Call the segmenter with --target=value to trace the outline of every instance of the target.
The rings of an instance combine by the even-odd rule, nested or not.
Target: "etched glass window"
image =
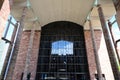
[[[59,41],[53,42],[52,45],[52,50],[51,54],[65,55],[68,54],[73,54],[73,43],[68,41],[61,40]]]

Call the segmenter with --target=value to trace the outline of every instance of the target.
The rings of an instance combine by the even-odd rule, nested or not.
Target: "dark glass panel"
[[[83,27],[74,23],[62,21],[58,22],[57,22],[46,25],[42,28],[41,37],[39,53],[38,58],[38,62],[36,76],[36,80],[90,80],[89,77],[88,65],[87,60],[85,47],[84,36]]]

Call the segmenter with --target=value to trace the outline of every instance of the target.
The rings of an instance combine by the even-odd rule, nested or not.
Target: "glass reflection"
[[[68,54],[73,54],[73,42],[66,41],[62,40],[58,41],[52,43],[52,50],[51,54],[65,55]]]

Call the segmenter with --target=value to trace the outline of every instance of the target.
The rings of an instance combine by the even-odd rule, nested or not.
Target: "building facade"
[[[68,15],[72,16],[72,18],[65,18],[59,15],[58,13],[66,15],[65,10],[63,10],[63,14],[61,9],[53,16],[50,11],[50,17],[46,16],[40,12],[41,18],[43,20],[39,21],[38,17],[32,18],[39,15],[35,12],[36,8],[34,5],[33,7],[35,1],[28,0],[13,0],[7,1],[9,0],[4,0],[0,5],[0,36],[1,40],[0,41],[0,64],[1,62],[0,68],[1,72],[0,77],[1,80],[119,80],[120,70],[119,62],[120,58],[119,45],[120,37],[115,38],[114,30],[110,27],[114,27],[114,23],[120,25],[120,10],[119,6],[120,1],[116,0],[110,1],[110,5],[107,5],[107,7],[110,7],[106,9],[106,5],[107,0],[101,0],[101,7],[98,3],[97,6],[92,6],[89,11],[88,8],[85,9],[88,10],[87,14],[88,16],[88,12],[91,13],[89,17],[84,20],[82,20],[80,25],[75,18],[79,17],[77,14],[75,16],[71,14],[76,13],[74,9],[75,8],[71,8],[72,13]],[[107,14],[108,13],[103,14],[107,9],[109,13],[112,4],[112,9],[116,8],[115,9],[116,13],[112,14]],[[52,3],[41,1],[43,5],[38,7],[44,7],[44,2],[48,6],[50,7]],[[69,5],[62,5],[68,8],[61,8],[66,10],[66,12],[70,13],[69,9]],[[108,26],[107,29],[101,27],[105,27],[104,22]],[[91,5],[95,3],[95,0],[91,1]],[[44,22],[44,20],[44,19],[48,19],[48,23]],[[115,19],[110,18],[115,15]],[[120,27],[117,28],[119,34]],[[54,1],[54,3],[59,5],[60,4]],[[53,22],[52,20],[54,16],[55,20]],[[78,1],[75,1],[76,6]],[[49,12],[47,8],[44,9]],[[80,10],[84,12],[85,10]],[[85,16],[81,14],[80,16]],[[85,4],[84,2],[80,2]],[[58,19],[55,17],[59,17]],[[80,17],[82,19],[84,17]],[[100,18],[98,21],[98,17]],[[109,39],[109,35],[111,36]],[[57,8],[52,11],[56,10]],[[107,23],[110,22],[110,24]],[[32,11],[31,9],[32,6]],[[69,4],[69,0],[68,3]]]

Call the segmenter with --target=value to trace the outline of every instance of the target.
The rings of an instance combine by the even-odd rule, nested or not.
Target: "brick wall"
[[[18,54],[15,66],[14,72],[12,78],[12,80],[20,80],[20,78],[23,71],[24,73],[25,64],[26,56],[28,49],[29,40],[30,36],[30,31],[24,31],[22,35],[22,39],[21,40]],[[112,73],[110,64],[107,52],[101,30],[96,30],[95,33],[95,38],[98,51],[99,57],[100,57],[100,61],[102,69],[103,74],[105,74],[106,78],[106,80],[115,80],[113,79],[113,75]],[[97,72],[96,69],[95,58],[94,56],[92,44],[90,32],[91,31],[88,30],[84,31],[86,46],[88,60],[90,75],[91,80],[94,80],[95,78],[95,73]],[[39,45],[40,32],[35,32],[34,40],[33,42],[33,46],[31,58],[30,61],[31,59],[30,68],[31,76],[31,80],[34,80],[36,72],[37,57],[38,53]]]
[[[102,73],[106,75],[105,76],[106,80],[114,80],[113,74],[112,71],[110,62],[107,51],[106,45],[104,40],[104,36],[102,35],[102,31],[100,30],[96,30],[94,31],[96,44],[99,58],[101,67]],[[85,32],[85,39],[87,52],[88,62],[90,74],[91,80],[95,80],[95,73],[97,73],[96,68],[95,57],[93,51],[92,41],[90,40],[92,40],[91,37],[90,32],[91,31],[87,30]]]
[[[5,27],[6,22],[8,18],[9,13],[10,13],[9,0],[4,0],[3,5],[0,11],[0,38],[1,38],[3,31]]]
[[[23,71],[24,73],[25,64],[26,56],[28,49],[30,35],[30,31],[24,31],[22,35],[22,36],[21,40],[18,54],[15,66],[14,73],[12,77],[12,80],[20,80],[20,78]],[[35,75],[36,71],[37,57],[39,48],[39,44],[40,32],[36,31],[34,37],[33,45],[31,57],[30,61],[31,59],[30,68],[31,76],[31,80],[34,80]]]
[[[24,31],[22,35],[22,39],[21,40],[18,54],[16,62],[13,76],[12,80],[16,80],[20,79],[22,72],[24,72],[25,62],[26,56],[28,49],[29,40],[30,36],[30,32],[26,31]],[[85,31],[85,39],[87,51],[88,59],[90,73],[91,79],[92,80],[94,79],[94,75],[96,71],[95,59],[94,58],[93,49],[91,39],[90,31]],[[30,71],[31,70],[30,72],[32,72],[31,79],[32,80],[34,80],[36,71],[37,56],[38,52],[37,52],[39,48],[39,41],[40,33],[38,32],[35,33],[33,48],[32,53],[31,63],[30,66],[31,64],[30,69],[31,67]],[[101,31],[95,31],[96,41],[98,47],[99,49],[101,35]]]
[[[86,48],[87,52],[88,62],[90,74],[91,80],[94,80],[95,78],[96,69],[95,58],[93,50],[92,41],[90,40],[92,40],[90,31],[88,30],[85,31],[85,36]],[[101,31],[99,30],[100,31],[95,31],[95,37],[97,49],[99,49],[101,36]]]

